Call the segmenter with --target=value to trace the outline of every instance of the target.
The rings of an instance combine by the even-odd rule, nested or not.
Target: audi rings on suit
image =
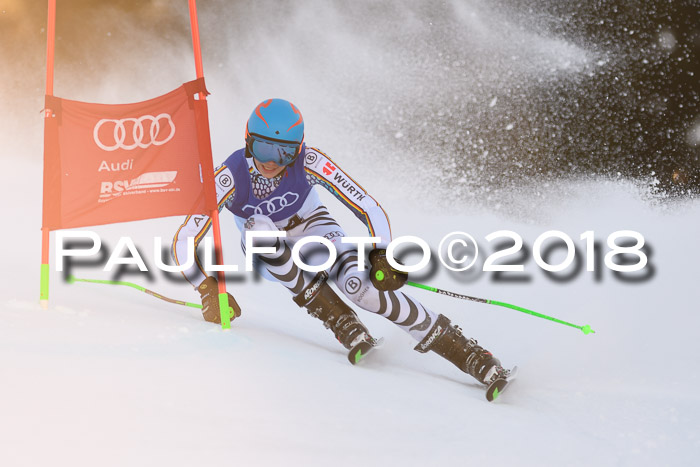
[[[252,210],[251,214],[260,214],[269,216],[277,212],[281,211],[288,206],[292,205],[298,201],[299,197],[298,193],[288,192],[283,195],[270,198],[271,199],[263,200],[256,206],[247,204],[241,208],[245,211],[248,210]]]
[[[131,150],[138,148],[145,149],[152,145],[159,146],[164,144],[171,140],[175,134],[175,126],[170,115],[166,113],[162,113],[156,116],[146,115],[136,118],[110,119],[102,119],[95,125],[93,133],[94,140],[98,147],[106,151],[114,151],[118,149]],[[113,135],[114,143],[101,141],[100,129],[104,125],[113,125]],[[132,134],[133,144],[125,144],[127,137],[127,123],[133,123]],[[158,140],[161,128],[161,122],[165,124],[169,125],[169,134],[165,137]],[[150,122],[150,128],[147,135],[144,129],[144,122]]]

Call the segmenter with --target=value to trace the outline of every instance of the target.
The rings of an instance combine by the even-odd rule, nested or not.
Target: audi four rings
[[[298,193],[288,192],[283,195],[275,197],[262,201],[258,206],[246,205],[241,209],[245,210],[249,209],[252,210],[251,214],[260,214],[268,216],[280,211],[286,207],[295,203],[299,198]],[[265,210],[262,210],[264,206]]]
[[[138,147],[144,149],[152,145],[159,146],[164,144],[171,140],[175,134],[175,126],[170,115],[166,113],[162,113],[156,116],[146,115],[136,118],[110,119],[102,119],[95,125],[93,133],[94,140],[97,146],[106,151],[114,151],[118,149],[132,150]],[[105,132],[108,136],[110,131],[99,133],[103,125],[113,126],[112,133],[113,137],[113,141],[102,141]],[[167,137],[158,139],[160,133],[162,121],[169,126],[169,133]],[[127,136],[127,126],[133,125],[131,132],[133,140],[133,144],[125,144]],[[150,127],[148,133],[144,129],[144,122],[150,122]]]

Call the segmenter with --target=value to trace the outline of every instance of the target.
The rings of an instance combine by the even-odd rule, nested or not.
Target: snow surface
[[[294,305],[284,290],[261,280],[230,285],[244,311],[229,332],[202,320],[197,310],[166,303],[129,288],[81,283],[69,285],[53,270],[50,311],[42,311],[37,304],[39,216],[26,216],[21,206],[7,205],[5,215],[13,229],[3,229],[4,260],[0,336],[0,465],[215,465],[227,462],[243,465],[481,465],[695,465],[700,446],[697,356],[700,351],[697,276],[698,202],[667,210],[648,207],[632,186],[584,182],[574,189],[580,196],[556,203],[547,222],[524,223],[482,213],[473,215],[407,210],[378,179],[368,181],[389,212],[399,233],[423,236],[433,244],[452,230],[467,230],[483,244],[487,233],[504,228],[518,231],[530,245],[538,234],[556,227],[575,238],[584,230],[594,230],[598,239],[617,229],[638,229],[653,248],[654,277],[639,284],[624,284],[605,271],[599,284],[585,270],[573,281],[558,285],[537,272],[531,259],[525,266],[533,281],[527,284],[496,284],[483,275],[470,281],[441,272],[424,281],[446,289],[517,304],[579,324],[590,324],[598,333],[586,337],[579,331],[505,309],[460,301],[416,290],[408,291],[432,309],[446,314],[509,365],[520,365],[520,379],[497,403],[487,403],[479,384],[436,356],[414,353],[411,338],[380,317],[360,312],[374,333],[386,337],[387,345],[358,366],[351,366],[332,334]],[[127,232],[143,250],[147,264],[152,265],[151,237],[174,231],[181,219],[169,219],[94,228],[111,247]],[[168,282],[155,270],[153,282],[134,274],[122,277],[176,298],[196,301],[197,295],[187,287]],[[2,172],[4,197],[24,189],[26,178]],[[350,232],[362,233],[362,226],[329,201]],[[111,277],[95,267],[75,270],[85,277]],[[223,217],[224,238],[238,235],[228,215]],[[16,161],[19,174],[35,173],[40,167]],[[227,262],[242,264],[237,251],[228,247]],[[25,191],[32,206],[40,204],[40,193]],[[15,231],[25,233],[19,247]]]
[[[504,228],[518,232],[530,248],[539,234],[554,229],[568,233],[582,252],[580,234],[593,229],[599,242],[618,229],[638,230],[652,248],[653,277],[637,283],[622,282],[605,268],[599,278],[583,270],[572,280],[558,284],[537,270],[531,257],[525,264],[529,283],[496,283],[490,275],[451,274],[440,265],[434,274],[416,274],[413,279],[460,293],[508,302],[579,324],[589,324],[598,332],[592,335],[507,309],[465,302],[413,289],[407,292],[435,311],[444,313],[508,365],[520,366],[519,380],[495,403],[487,403],[480,385],[437,356],[414,353],[412,339],[382,318],[359,311],[374,335],[386,337],[385,347],[354,368],[347,362],[344,350],[320,323],[295,306],[283,288],[242,275],[228,285],[244,310],[229,332],[202,320],[197,310],[169,304],[126,287],[63,282],[52,258],[50,310],[39,309],[43,38],[43,19],[27,18],[26,42],[34,48],[9,47],[1,97],[6,107],[0,122],[3,169],[0,174],[3,209],[0,327],[0,466],[185,466],[198,465],[313,466],[466,465],[587,466],[697,466],[700,455],[700,398],[697,394],[700,316],[697,280],[700,201],[655,203],[646,189],[618,178],[553,180],[502,171],[501,157],[526,171],[531,166],[520,150],[533,142],[518,135],[537,101],[523,93],[523,106],[508,96],[551,83],[566,86],[593,68],[609,69],[615,56],[601,47],[584,47],[510,19],[482,2],[450,2],[463,28],[435,32],[429,10],[422,2],[394,3],[363,16],[338,3],[323,9],[317,1],[271,11],[269,3],[217,2],[200,4],[215,163],[239,147],[247,112],[263,98],[287,96],[305,112],[307,140],[323,149],[380,201],[391,217],[394,235],[420,235],[436,248],[443,235],[456,230],[470,232],[488,252],[487,234]],[[130,17],[87,10],[80,24],[59,23],[65,36],[92,25],[115,44],[106,49],[91,47],[92,38],[57,50],[56,95],[84,101],[131,102],[162,94],[193,78],[184,1],[174,37],[134,26]],[[112,248],[120,235],[131,235],[152,268],[154,235],[169,240],[182,219],[172,218],[91,228]],[[440,119],[455,120],[455,115],[428,114],[416,120],[405,108],[420,113],[438,98],[463,104],[466,136],[440,133]],[[154,272],[151,278],[133,273],[122,277],[174,298],[197,301],[197,293]],[[221,217],[227,262],[241,264],[237,231],[230,216]],[[364,227],[330,196],[320,193],[350,234],[365,235]],[[76,276],[111,279],[97,267],[75,269]],[[433,146],[466,140],[466,154]],[[454,182],[441,191],[432,184],[445,175]],[[463,52],[452,56],[441,49],[446,44]],[[420,122],[429,122],[424,135],[415,131]],[[455,164],[424,164],[431,157]],[[568,103],[552,104],[556,115]],[[510,138],[502,150],[494,140]],[[171,2],[152,1],[154,10]]]

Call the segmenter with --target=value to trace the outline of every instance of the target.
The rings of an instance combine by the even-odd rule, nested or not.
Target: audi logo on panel
[[[241,209],[246,210],[252,210],[251,214],[260,214],[269,216],[284,209],[286,207],[294,204],[299,198],[298,194],[292,192],[288,192],[283,195],[271,198],[270,199],[261,201],[257,206],[247,204]]]
[[[94,140],[98,147],[106,151],[114,151],[118,149],[132,150],[138,147],[144,149],[152,145],[159,146],[165,144],[175,136],[175,126],[169,114],[162,113],[156,116],[146,115],[136,118],[110,119],[102,119],[95,125],[93,133]]]

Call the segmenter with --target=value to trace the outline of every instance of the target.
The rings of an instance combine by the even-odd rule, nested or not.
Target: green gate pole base
[[[40,305],[43,310],[48,310],[49,288],[49,273],[50,269],[48,264],[41,264],[40,281]]]
[[[221,320],[222,329],[224,330],[231,329],[230,320],[233,309],[229,306],[228,301],[228,293],[219,293],[219,305]]]

